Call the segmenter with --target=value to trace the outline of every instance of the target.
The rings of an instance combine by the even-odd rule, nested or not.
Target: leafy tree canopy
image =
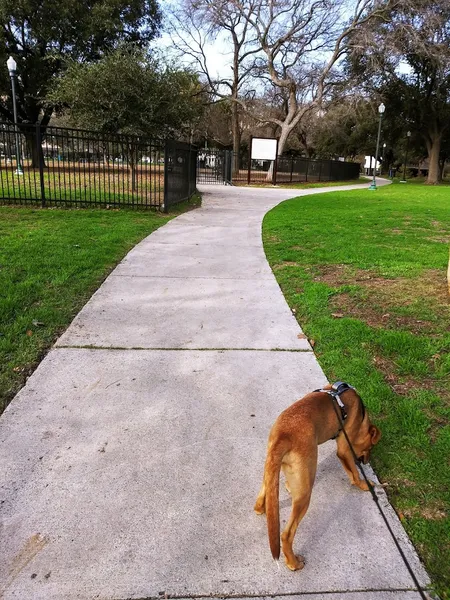
[[[47,125],[54,108],[46,102],[47,93],[55,78],[64,69],[68,58],[81,63],[95,61],[122,42],[133,42],[143,46],[157,35],[161,20],[160,10],[156,0],[0,0],[0,64],[4,65],[0,70],[0,117],[13,121],[10,86],[6,63],[9,54],[13,56],[18,65],[17,72],[19,77],[17,93],[19,122],[36,122],[41,118],[42,128]]]
[[[450,120],[450,3],[446,0],[400,0],[387,21],[373,22],[355,34],[353,53],[348,64],[349,74],[364,85],[370,94],[374,92],[384,99],[388,110],[404,124],[404,133],[409,129],[423,140],[427,150],[429,165],[428,183],[437,183],[440,178],[439,159],[443,159],[442,150],[446,147]]]
[[[114,50],[95,63],[85,64],[73,61],[58,82],[50,97],[52,104],[58,105],[68,113],[71,123],[77,126],[98,130],[107,133],[118,133],[157,135],[165,135],[190,131],[201,114],[204,103],[204,94],[197,75],[187,69],[181,69],[165,64],[161,58],[148,55],[145,51],[134,46],[124,45]]]

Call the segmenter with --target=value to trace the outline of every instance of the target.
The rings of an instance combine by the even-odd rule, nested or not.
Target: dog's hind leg
[[[281,466],[283,474],[284,474],[285,478],[285,486],[286,490],[290,495],[291,493],[291,492],[288,481],[285,471],[285,466],[282,462],[282,466]]]
[[[295,456],[292,452],[288,460],[284,470],[289,488],[292,495],[292,511],[288,522],[281,535],[283,554],[284,552],[287,567],[292,570],[301,570],[304,566],[305,562],[303,556],[296,556],[293,551],[293,542],[298,526],[308,509],[317,466],[317,447],[307,457],[302,459],[299,455]]]
[[[254,511],[258,514],[264,514],[265,512],[265,508],[266,490],[264,480],[262,484],[262,485],[255,504],[254,507]]]

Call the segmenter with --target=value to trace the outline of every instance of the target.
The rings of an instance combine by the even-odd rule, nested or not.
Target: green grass
[[[398,176],[392,179],[392,183],[397,184],[406,185],[410,184],[415,185],[427,185],[427,178],[420,176],[414,177],[410,177],[407,173],[406,179],[406,183],[401,183],[403,179],[403,176]],[[439,186],[450,185],[450,179],[445,178],[440,182]],[[386,173],[382,176],[387,178]]]
[[[295,189],[305,189],[325,187],[330,187],[351,185],[364,184],[370,185],[370,180],[365,177],[359,177],[358,179],[339,181],[316,182],[308,183],[310,182],[300,183],[280,183],[279,186],[284,188]]]
[[[330,187],[351,185],[364,184],[370,185],[370,180],[365,177],[359,177],[358,179],[339,181],[314,182],[292,183],[279,183],[275,186],[270,183],[252,183],[249,185],[246,183],[237,183],[236,185],[240,187],[253,187],[270,188],[277,187],[291,189],[306,189],[326,187]]]
[[[138,212],[130,210],[96,210],[34,209],[0,206],[0,414],[54,342],[113,268],[135,244],[180,212],[199,204],[199,196],[175,208],[170,217],[154,211]]]
[[[403,184],[380,188],[376,191],[335,192],[290,200],[279,205],[265,216],[263,234],[266,254],[288,302],[309,339],[328,378],[347,381],[356,386],[384,435],[374,450],[372,461],[402,522],[416,547],[441,597],[450,599],[450,523],[448,511],[450,504],[450,313],[446,276],[450,237],[450,196],[447,187],[411,186]]]

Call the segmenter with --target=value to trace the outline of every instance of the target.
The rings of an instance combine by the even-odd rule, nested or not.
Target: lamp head
[[[17,68],[17,64],[13,57],[11,55],[7,61],[7,64],[8,70],[10,74],[14,74],[16,72]]]
[[[385,105],[382,103],[381,103],[378,108],[378,110],[381,116],[385,111]]]

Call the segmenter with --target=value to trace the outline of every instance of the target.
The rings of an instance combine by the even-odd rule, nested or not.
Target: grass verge
[[[406,185],[394,185],[372,191],[335,192],[290,200],[279,205],[266,215],[263,227],[265,249],[269,262],[286,297],[305,333],[312,342],[317,357],[328,378],[348,381],[357,387],[383,434],[382,442],[374,449],[372,462],[405,528],[413,541],[442,599],[450,599],[450,485],[450,311],[446,280],[450,235],[450,197],[445,187],[414,186],[413,191]]]
[[[274,185],[270,183],[251,183],[250,185],[246,183],[235,183],[236,186],[241,187],[273,188],[302,189],[343,186],[352,185],[365,184],[370,185],[370,180],[366,177],[359,177],[358,179],[339,181],[306,182],[298,183],[285,183],[281,182]]]
[[[0,368],[0,414],[17,392],[54,342],[114,267],[135,244],[176,215],[199,205],[199,196],[194,196],[191,200],[171,209],[170,216],[154,211],[138,212],[130,210],[94,210],[36,209],[9,207],[0,207]]]

